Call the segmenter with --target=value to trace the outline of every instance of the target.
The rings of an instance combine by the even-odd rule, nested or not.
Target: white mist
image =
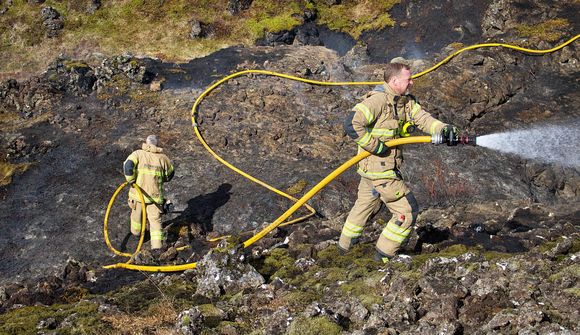
[[[489,135],[477,136],[476,141],[477,145],[507,153],[514,154],[527,159],[531,159],[547,163],[556,163],[563,166],[574,167],[580,167],[580,122],[578,121],[563,125],[545,125],[523,130],[519,130]]]

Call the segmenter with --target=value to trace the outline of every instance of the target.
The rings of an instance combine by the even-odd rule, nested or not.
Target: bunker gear
[[[446,125],[426,112],[412,95],[397,95],[386,83],[372,90],[361,103],[357,103],[343,124],[346,132],[358,145],[358,151],[366,150],[374,154],[359,162],[357,171],[361,178],[358,190],[358,197],[344,224],[338,246],[344,251],[348,250],[362,234],[365,225],[369,218],[380,209],[381,200],[393,215],[377,240],[376,249],[382,258],[392,257],[408,237],[415,222],[418,212],[418,205],[414,196],[402,180],[399,170],[403,161],[402,148],[396,147],[386,151],[384,142],[395,138],[407,136],[410,124],[431,135],[439,134]]]
[[[142,190],[144,196],[147,216],[149,222],[151,239],[151,249],[158,249],[162,247],[164,239],[161,223],[161,215],[163,206],[165,201],[163,189],[163,184],[170,181],[174,175],[174,168],[168,157],[162,153],[163,150],[155,145],[144,143],[141,150],[137,150],[130,154],[124,163],[124,173],[125,177],[128,182],[135,182]],[[129,205],[131,209],[131,233],[134,235],[139,235],[141,230],[141,202],[135,189],[131,188],[129,192]]]

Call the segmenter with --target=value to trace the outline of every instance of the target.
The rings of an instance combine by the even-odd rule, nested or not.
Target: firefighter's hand
[[[390,148],[386,145],[384,143],[380,143],[383,145],[381,147],[381,144],[375,155],[383,157],[388,156],[390,153]]]
[[[441,131],[441,136],[442,134],[444,138],[446,138],[448,137],[450,132],[453,131],[453,133],[457,135],[459,132],[459,128],[453,125],[448,124],[443,127]]]

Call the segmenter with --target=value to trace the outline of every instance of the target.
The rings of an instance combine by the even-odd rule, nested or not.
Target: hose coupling
[[[438,133],[437,134],[433,134],[432,137],[431,143],[434,144],[438,145],[443,143],[444,141],[444,136],[442,134]]]

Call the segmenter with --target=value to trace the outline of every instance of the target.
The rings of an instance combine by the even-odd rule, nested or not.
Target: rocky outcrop
[[[45,7],[41,9],[41,14],[43,22],[42,24],[45,31],[47,37],[52,38],[59,36],[60,32],[64,27],[64,22],[59,12],[54,9],[55,8],[49,7]]]
[[[226,242],[217,247],[223,250],[215,249],[205,255],[203,259],[198,262],[195,279],[197,283],[197,288],[196,293],[209,298],[214,299],[224,294],[235,294],[245,289],[252,289],[264,283],[264,279],[252,266],[244,263],[243,255],[236,251],[236,248],[228,247]]]
[[[0,275],[1,332],[15,333],[13,326],[32,332],[72,333],[88,324],[104,333],[142,333],[301,334],[308,331],[327,334],[477,334],[574,333],[578,331],[578,194],[578,168],[541,163],[479,147],[406,146],[403,172],[421,206],[416,228],[401,255],[384,265],[372,261],[374,243],[391,215],[383,209],[370,219],[358,244],[345,256],[334,246],[347,214],[355,200],[359,176],[351,168],[308,201],[320,214],[303,222],[278,228],[245,250],[235,237],[217,244],[209,238],[227,234],[248,237],[256,233],[292,205],[292,201],[274,195],[230,172],[208,154],[193,136],[188,113],[204,86],[236,70],[263,69],[321,81],[380,81],[381,65],[372,63],[372,45],[361,43],[342,56],[324,47],[307,45],[318,43],[315,30],[296,30],[290,44],[230,49],[189,64],[169,64],[126,56],[110,57],[98,62],[60,58],[41,76],[25,81],[8,80],[0,84],[1,162],[32,164],[28,170],[0,189]],[[371,86],[320,86],[264,75],[245,75],[226,82],[207,95],[199,107],[196,126],[213,149],[230,163],[298,198],[356,152],[356,146],[344,135],[342,118]],[[474,50],[456,57],[436,71],[415,80],[414,92],[423,107],[442,120],[484,135],[555,121],[564,122],[576,116],[578,56],[575,42],[558,52],[538,57],[494,49]],[[165,189],[176,209],[165,217],[169,247],[164,256],[155,258],[146,250],[132,259],[137,264],[198,262],[196,269],[180,273],[147,273],[101,269],[102,265],[125,260],[111,254],[104,244],[101,227],[106,204],[122,180],[120,165],[150,131],[158,133],[164,149],[175,162],[176,177]],[[506,42],[521,42],[515,25],[529,4],[535,21],[546,7],[531,0],[515,4],[494,0],[483,20],[484,37],[504,38]],[[128,212],[123,191],[111,210],[108,235],[115,246],[126,242]],[[411,58],[415,72],[424,69],[459,47],[450,44],[432,58]],[[405,14],[415,19],[433,4],[413,4]],[[22,306],[31,306],[30,324],[22,325]],[[563,12],[557,3],[544,17],[555,18]],[[177,73],[189,86],[175,87]],[[134,239],[124,245],[130,252],[136,243]]]

